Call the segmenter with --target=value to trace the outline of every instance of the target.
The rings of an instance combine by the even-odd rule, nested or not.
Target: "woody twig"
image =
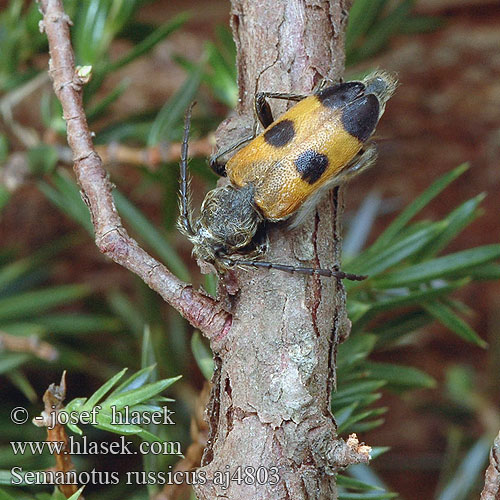
[[[50,344],[39,339],[39,337],[35,336],[24,337],[10,334],[6,332],[0,331],[0,352],[3,350],[13,352],[19,352],[32,354],[46,361],[53,361],[57,359],[59,355],[58,350]]]
[[[54,453],[56,464],[52,471],[58,473],[57,477],[71,477],[75,469],[72,461],[71,456],[68,452],[68,439],[64,425],[58,423],[58,419],[55,415],[60,411],[64,409],[63,403],[66,396],[66,372],[64,372],[61,378],[60,385],[51,384],[43,396],[44,410],[42,417],[38,417],[32,421],[39,427],[43,426],[47,427],[47,442],[60,442],[64,443],[64,449],[59,453]],[[67,498],[71,497],[78,489],[77,485],[69,481],[61,483],[58,478],[57,483],[60,490]]]
[[[73,154],[74,170],[85,202],[89,208],[95,232],[95,240],[99,250],[113,260],[136,274],[149,286],[163,297],[165,301],[174,307],[194,326],[200,329],[210,340],[224,337],[231,325],[231,316],[223,310],[218,302],[175,277],[167,268],[144,251],[134,239],[130,237],[123,226],[114,204],[111,192],[112,186],[104,169],[101,160],[94,147],[82,103],[82,88],[89,77],[75,68],[74,55],[70,40],[70,19],[64,12],[61,0],[39,0],[43,18],[39,27],[47,33],[50,54],[49,71],[55,92],[62,105],[64,117],[66,121],[68,142]]]

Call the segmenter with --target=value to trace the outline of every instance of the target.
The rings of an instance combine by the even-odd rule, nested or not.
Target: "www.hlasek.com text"
[[[10,444],[14,455],[24,455],[29,452],[33,455],[41,455],[44,451],[48,451],[53,455],[104,455],[108,454],[113,455],[145,455],[149,454],[154,455],[182,455],[181,443],[177,441],[141,441],[134,450],[134,442],[126,440],[125,436],[120,436],[118,440],[109,442],[103,441],[95,441],[89,440],[87,436],[77,437],[69,436],[67,441],[11,441]]]

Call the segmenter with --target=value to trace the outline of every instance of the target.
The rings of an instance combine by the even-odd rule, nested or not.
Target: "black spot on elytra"
[[[276,147],[282,147],[289,143],[295,136],[295,132],[293,122],[285,119],[277,123],[271,128],[264,133],[264,140],[269,144]]]
[[[361,82],[348,82],[325,88],[317,94],[317,97],[323,105],[329,108],[338,108],[343,106],[360,96],[365,91],[365,85]]]
[[[376,96],[372,94],[368,94],[353,101],[347,104],[342,113],[342,123],[346,131],[351,135],[355,137],[362,142],[366,141],[372,134],[378,122],[380,105]]]
[[[327,168],[329,161],[327,156],[321,153],[319,153],[313,150],[307,150],[299,155],[294,163],[297,170],[300,174],[302,179],[310,184],[314,184],[321,176]]]

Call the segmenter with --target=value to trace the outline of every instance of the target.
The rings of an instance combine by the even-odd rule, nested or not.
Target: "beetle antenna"
[[[181,150],[180,173],[180,184],[179,203],[180,213],[178,221],[179,229],[188,236],[194,236],[195,233],[192,227],[191,204],[190,180],[188,172],[188,144],[192,110],[196,102],[192,102],[187,110],[185,117],[184,132]]]
[[[359,275],[350,273],[346,273],[342,271],[318,268],[303,267],[299,267],[288,265],[284,265],[270,262],[236,259],[224,259],[224,261],[232,265],[252,267],[256,268],[275,269],[293,274],[318,275],[328,277],[333,277],[339,279],[346,279],[354,281],[362,281],[368,277],[365,275]]]

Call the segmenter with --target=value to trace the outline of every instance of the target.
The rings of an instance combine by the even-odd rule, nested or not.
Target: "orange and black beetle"
[[[373,163],[376,157],[376,150],[373,143],[367,142],[371,137],[388,101],[397,86],[395,78],[384,72],[376,71],[362,80],[336,84],[322,89],[309,96],[275,93],[258,93],[255,100],[256,113],[265,130],[259,135],[243,141],[212,158],[209,165],[220,175],[226,175],[231,183],[208,192],[202,205],[200,218],[193,222],[189,202],[189,193],[187,175],[187,148],[190,118],[190,110],[187,115],[182,152],[181,167],[179,228],[194,244],[193,253],[196,258],[212,264],[220,271],[236,266],[266,267],[292,272],[355,279],[363,278],[334,270],[297,267],[260,261],[267,248],[265,223],[288,220],[296,227],[306,213],[313,208],[324,191],[349,179]],[[267,98],[275,98],[300,101],[274,122]],[[237,151],[224,166],[217,159],[245,143],[249,143]]]

